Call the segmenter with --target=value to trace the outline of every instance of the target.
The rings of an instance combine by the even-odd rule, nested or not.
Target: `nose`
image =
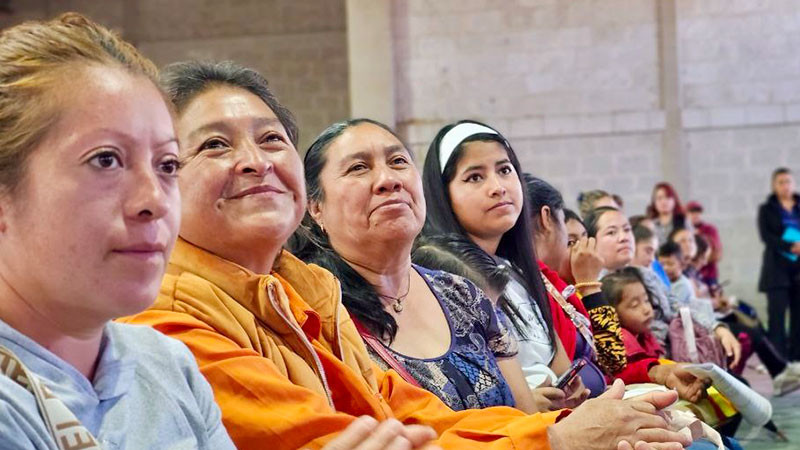
[[[124,202],[124,213],[127,219],[137,221],[151,221],[159,219],[165,216],[169,210],[170,206],[170,201],[164,186],[152,167],[147,167],[133,172],[134,176],[130,180],[131,188]]]
[[[490,187],[489,195],[494,198],[502,198],[507,194],[507,189],[502,185],[499,179],[496,175],[489,175],[489,189]]]
[[[237,175],[250,175],[262,177],[269,173],[273,168],[273,164],[266,153],[262,150],[253,142],[247,142],[236,153],[238,158],[235,165],[235,171]]]
[[[386,165],[382,165],[378,167],[377,166],[375,171],[377,175],[377,178],[374,186],[377,193],[388,193],[400,191],[403,185],[402,181],[397,171]]]

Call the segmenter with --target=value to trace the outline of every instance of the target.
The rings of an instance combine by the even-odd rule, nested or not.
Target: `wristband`
[[[574,285],[575,290],[576,289],[589,288],[600,288],[603,284],[599,281],[595,281],[593,282],[588,282],[578,283]]]

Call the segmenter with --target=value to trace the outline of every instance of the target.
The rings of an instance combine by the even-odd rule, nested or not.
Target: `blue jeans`
[[[705,439],[700,440],[696,441],[689,447],[686,449],[695,450],[718,450],[716,445],[709,441]],[[731,450],[743,450],[739,443],[734,439],[723,436],[723,443],[726,449]]]

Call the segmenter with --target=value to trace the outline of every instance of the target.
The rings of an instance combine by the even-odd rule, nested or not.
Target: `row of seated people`
[[[425,448],[637,449],[718,448],[717,443],[687,435],[662,412],[678,398],[699,401],[709,380],[693,376],[680,364],[634,360],[630,341],[640,339],[637,323],[624,321],[629,279],[599,281],[601,274],[628,266],[634,249],[630,224],[618,208],[595,209],[583,235],[571,240],[559,192],[538,178],[524,177],[511,144],[494,128],[469,120],[444,126],[431,143],[421,176],[407,147],[389,127],[366,118],[337,123],[322,132],[301,159],[297,151],[298,129],[290,111],[278,102],[261,74],[233,63],[189,62],[172,64],[159,75],[153,64],[108,29],[74,13],[50,21],[25,23],[0,34],[0,274],[0,445],[3,449],[140,448],[273,448],[380,449]],[[625,379],[655,382],[673,389],[623,400]],[[589,363],[564,386],[553,386],[578,358]],[[712,328],[733,355],[737,342],[725,326]],[[740,448],[733,439],[724,438],[725,448]]]

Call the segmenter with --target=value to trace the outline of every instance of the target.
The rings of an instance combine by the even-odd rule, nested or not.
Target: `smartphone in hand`
[[[557,388],[563,390],[573,382],[573,381],[578,375],[580,371],[588,362],[583,358],[579,358],[574,360],[572,364],[568,370],[557,379],[555,386]]]

